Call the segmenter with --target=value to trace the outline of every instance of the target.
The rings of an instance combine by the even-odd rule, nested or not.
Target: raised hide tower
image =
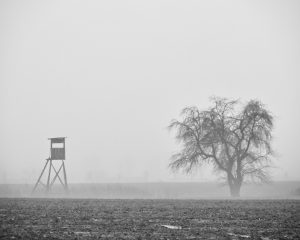
[[[57,179],[61,184],[62,185],[65,192],[67,192],[68,188],[66,170],[64,162],[66,158],[65,139],[67,138],[63,137],[58,137],[56,138],[49,138],[50,142],[50,154],[49,158],[46,159],[46,162],[42,171],[33,189],[33,193],[34,193],[39,185],[43,186],[45,188],[46,192],[50,192],[53,185]],[[46,175],[46,183],[42,182],[43,175]]]

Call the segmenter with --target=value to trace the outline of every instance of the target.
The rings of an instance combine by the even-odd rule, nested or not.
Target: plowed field
[[[261,239],[265,240],[272,239],[300,239],[300,201],[294,200],[108,200],[64,199],[0,199],[0,239]]]

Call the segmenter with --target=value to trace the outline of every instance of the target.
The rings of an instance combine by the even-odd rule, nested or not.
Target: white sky
[[[183,107],[193,105],[203,108],[209,106],[208,98],[213,95],[246,100],[256,98],[265,103],[275,116],[274,147],[278,156],[274,162],[277,167],[273,172],[274,180],[300,180],[299,138],[300,130],[300,1],[183,1],[165,0],[137,1],[6,1],[0,2],[0,183],[31,183],[35,182],[48,155],[49,147],[48,137],[67,136],[67,171],[70,182],[185,181],[202,181],[218,179],[206,169],[201,170],[191,176],[172,173],[167,167],[171,154],[180,149],[173,136],[166,128],[172,118],[176,118]]]

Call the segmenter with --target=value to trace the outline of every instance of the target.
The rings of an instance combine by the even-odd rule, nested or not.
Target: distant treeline
[[[131,199],[135,198],[140,199],[195,199],[211,198],[214,199],[225,198],[229,198],[227,186],[221,185],[218,183],[207,182],[209,183],[172,183],[161,182],[157,183],[109,183],[69,184],[69,193],[65,194],[62,187],[59,185],[54,185],[51,193],[46,194],[44,189],[40,188],[34,195],[31,195],[33,185],[29,184],[0,184],[0,197],[57,197],[80,198],[93,198],[116,199]],[[300,197],[300,181],[294,181],[292,182],[277,182],[267,185],[259,185],[251,184],[245,185],[242,191],[242,197],[249,198],[296,198]]]

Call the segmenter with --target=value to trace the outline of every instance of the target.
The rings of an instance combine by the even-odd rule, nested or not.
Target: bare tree
[[[168,128],[177,130],[176,138],[183,144],[182,150],[178,153],[172,156],[172,161],[169,166],[175,171],[182,168],[188,173],[193,169],[204,163],[213,164],[215,171],[225,177],[229,186],[231,196],[236,197],[240,197],[240,190],[242,183],[249,180],[256,181],[265,182],[269,180],[268,168],[272,154],[272,149],[270,143],[272,138],[271,134],[273,126],[273,118],[269,111],[265,109],[264,105],[260,102],[256,100],[251,100],[242,106],[238,100],[230,100],[223,98],[212,98],[213,106],[207,110],[201,111],[194,107],[189,107],[182,110],[183,121],[173,120]]]

